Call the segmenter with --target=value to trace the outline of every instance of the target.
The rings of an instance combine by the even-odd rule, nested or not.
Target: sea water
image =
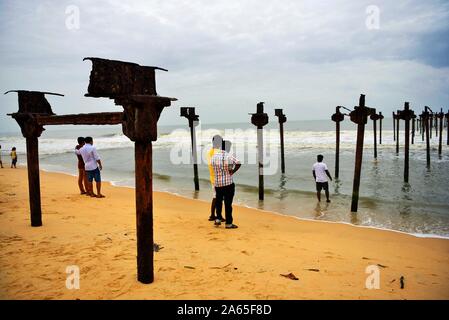
[[[438,140],[434,129],[431,144],[431,168],[426,167],[425,143],[416,129],[415,144],[410,147],[410,177],[408,185],[403,182],[404,150],[404,132],[400,130],[400,153],[396,154],[391,119],[385,118],[383,122],[382,145],[378,145],[378,158],[374,160],[372,121],[366,127],[358,213],[350,213],[356,137],[356,126],[347,120],[341,123],[340,178],[330,183],[331,203],[325,203],[324,191],[321,204],[316,200],[315,185],[312,175],[312,166],[318,154],[323,154],[331,174],[334,175],[335,161],[335,123],[329,120],[303,121],[289,121],[284,124],[286,174],[280,174],[279,131],[276,117],[264,130],[264,145],[266,150],[265,201],[258,201],[258,170],[255,161],[257,135],[255,127],[248,123],[218,124],[210,125],[200,124],[197,128],[199,162],[200,192],[194,190],[190,135],[187,125],[158,127],[158,140],[153,143],[153,157],[154,189],[208,201],[212,198],[208,167],[203,156],[210,148],[213,135],[219,134],[233,142],[232,152],[242,160],[243,165],[234,178],[236,185],[235,203],[242,205],[276,212],[301,218],[350,223],[356,225],[376,227],[416,234],[449,237],[449,148],[446,144],[446,128],[443,132],[443,155],[438,157]],[[77,161],[74,152],[77,136],[92,136],[103,161],[102,179],[119,186],[134,187],[134,153],[133,144],[121,131],[121,126],[108,127],[86,126],[79,127],[71,126],[54,128],[49,126],[39,139],[40,167],[45,170],[77,174]],[[25,139],[19,134],[0,134],[4,166],[9,161],[8,152],[13,145],[18,148],[19,164],[26,164]],[[210,212],[204,212],[205,222]],[[238,222],[238,210],[234,219]]]

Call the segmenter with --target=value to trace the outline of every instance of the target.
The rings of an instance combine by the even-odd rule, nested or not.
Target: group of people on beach
[[[10,154],[11,160],[11,168],[16,168],[17,164],[17,154],[16,147],[13,147],[11,150]],[[1,144],[0,147],[0,168],[4,168],[1,156]]]
[[[235,185],[233,179],[233,175],[241,168],[241,163],[236,157],[231,154],[231,141],[225,140],[219,135],[215,135],[212,139],[212,148],[208,153],[207,158],[213,195],[210,212],[209,221],[213,221],[215,226],[220,226],[223,221],[226,229],[235,229],[239,227],[233,223],[233,201],[235,193]],[[99,154],[94,146],[92,137],[78,137],[75,150],[78,160],[78,184],[81,194],[99,198],[105,198],[101,191],[101,177],[102,163]],[[326,201],[330,203],[329,194],[328,178],[333,181],[327,166],[323,161],[323,155],[317,155],[317,161],[312,168],[312,174],[316,183],[316,188],[318,201],[321,201],[321,190],[325,190]],[[97,193],[95,194],[93,190],[93,182],[95,179]],[[222,213],[223,201],[225,209],[225,218]],[[17,162],[17,156],[13,147],[14,157]]]
[[[78,143],[74,149],[78,159],[78,184],[81,195],[87,195],[92,197],[101,198],[106,197],[101,192],[101,177],[102,163],[99,155],[96,149],[93,145],[93,137],[78,137],[77,141]],[[95,194],[93,190],[93,180],[95,180],[97,193]]]
[[[233,179],[233,175],[241,168],[241,162],[230,153],[231,147],[231,142],[223,139],[220,135],[215,135],[212,140],[212,147],[207,156],[211,183],[213,194],[211,205],[209,221],[214,221],[215,226],[218,226],[225,221],[225,229],[232,229],[239,228],[233,222],[233,210],[232,205],[235,192],[235,185]],[[330,203],[328,178],[332,182],[332,177],[329,172],[327,165],[323,162],[324,156],[320,154],[317,157],[317,162],[312,167],[312,174],[315,181],[318,201],[321,202],[321,190],[325,190],[326,202]],[[223,218],[222,211],[223,201],[225,206],[225,218]]]

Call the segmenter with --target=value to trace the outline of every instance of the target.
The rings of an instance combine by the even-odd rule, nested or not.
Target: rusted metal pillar
[[[379,112],[379,143],[381,146],[382,142],[382,120],[384,119],[384,115],[383,117],[382,112]]]
[[[194,174],[194,182],[195,190],[199,192],[199,186],[198,167],[197,152],[196,135],[195,128],[198,124],[199,120],[199,115],[195,115],[195,107],[180,107],[180,116],[187,118],[189,122],[190,133],[191,137],[192,151],[192,155]]]
[[[410,135],[410,120],[412,120],[414,115],[414,113],[409,107],[409,102],[405,102],[404,105],[404,110],[400,111],[398,111],[398,117],[403,120],[405,121],[405,141],[404,162],[404,182],[407,183],[409,182],[409,157]]]
[[[340,122],[344,120],[344,114],[340,112],[340,108],[344,108],[341,106],[337,106],[336,108],[336,112],[331,116],[331,120],[335,122],[336,124],[336,143],[335,164],[335,178],[338,179],[339,177],[339,162],[340,142]]]
[[[441,107],[441,109],[440,111],[436,116],[439,121],[439,141],[438,154],[440,158],[442,154],[442,144],[443,126],[443,122],[444,114]]]
[[[251,123],[257,127],[257,160],[258,164],[259,184],[259,200],[264,200],[264,185],[263,162],[263,127],[267,124],[269,119],[268,114],[263,112],[264,102],[259,102],[257,105],[257,112],[251,115]]]
[[[414,144],[415,134],[415,126],[416,116],[415,114],[412,118],[412,131],[411,142],[412,146]]]
[[[284,135],[283,124],[287,121],[287,117],[283,113],[283,109],[275,109],[275,114],[278,118],[279,125],[280,129],[280,138],[281,158],[281,173],[285,175],[285,167],[284,148]]]
[[[374,113],[370,115],[370,118],[373,122],[374,143],[374,158],[377,159],[377,127],[376,129],[377,119],[378,121],[380,119],[380,115],[376,114],[376,110],[374,108]]]
[[[434,117],[435,131],[435,137],[438,137],[438,113],[435,113]]]
[[[424,143],[425,137],[424,139],[425,135],[425,120],[423,114],[424,116],[424,112],[423,112],[419,115],[420,119],[420,127],[422,140]]]
[[[30,210],[31,226],[36,227],[42,226],[42,216],[41,203],[40,182],[39,162],[38,145],[38,138],[45,129],[36,121],[36,116],[41,115],[52,115],[54,114],[49,103],[45,97],[46,94],[51,95],[63,96],[64,95],[48,92],[31,91],[21,90],[12,90],[5,93],[14,92],[18,93],[19,112],[7,115],[9,115],[17,121],[21,129],[22,135],[26,138],[27,160],[28,181],[29,189],[29,200]]]
[[[115,104],[123,107],[123,117],[122,128],[123,132],[135,145],[135,170],[136,224],[137,246],[137,280],[145,284],[154,282],[153,247],[153,237],[152,154],[152,142],[157,140],[157,122],[163,109],[177,99],[158,96],[156,92],[155,70],[162,68],[142,66],[133,63],[95,58],[84,58],[92,61],[92,68],[87,96],[94,97],[105,97],[114,99]]]
[[[447,138],[447,145],[449,145],[449,110],[445,115],[446,120],[446,124]]]
[[[432,139],[433,123],[433,116],[430,112],[428,121],[429,129],[429,138]]]
[[[374,110],[365,106],[365,95],[361,93],[359,101],[359,105],[355,107],[353,111],[351,111],[350,116],[351,121],[357,124],[357,138],[355,160],[355,166],[353,183],[353,187],[351,208],[351,212],[357,212],[358,208],[358,204],[361,172],[363,153],[363,149],[365,126],[367,123],[368,116],[374,113]]]
[[[396,117],[396,154],[399,154],[399,128],[400,124],[399,119],[400,121],[399,116],[399,114],[400,110],[397,110]]]
[[[396,141],[396,116],[395,112],[392,112],[393,126],[393,141]]]
[[[427,110],[429,110],[432,112],[430,108],[427,106],[426,105],[425,110],[422,115],[423,115],[422,120],[423,118],[425,128],[426,144],[426,160],[427,168],[430,168],[430,133],[431,131],[429,121],[431,121],[430,115],[432,114]]]

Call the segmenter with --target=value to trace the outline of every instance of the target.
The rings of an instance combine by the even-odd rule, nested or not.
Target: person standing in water
[[[326,202],[330,203],[329,194],[328,177],[332,182],[332,178],[328,170],[328,169],[327,165],[323,162],[322,162],[324,157],[321,154],[317,156],[317,162],[313,165],[313,169],[312,173],[315,180],[316,184],[317,197],[319,202],[321,201],[321,190],[324,189],[326,196]]]

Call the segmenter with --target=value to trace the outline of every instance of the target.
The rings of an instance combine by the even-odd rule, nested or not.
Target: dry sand
[[[136,257],[134,190],[130,188],[120,188],[104,183],[105,199],[94,199],[79,195],[75,178],[67,175],[41,172],[43,227],[30,228],[26,168],[15,169],[0,169],[0,299],[449,299],[449,240],[420,238],[400,233],[333,223],[306,221],[238,206],[234,207],[235,222],[240,229],[230,230],[215,227],[207,220],[209,213],[209,203],[157,192],[154,198],[154,224],[155,242],[164,248],[155,253],[155,283],[145,286],[136,281]],[[80,290],[68,290],[65,285],[67,265],[78,265],[80,269]],[[366,290],[366,266],[380,264],[380,289]],[[297,282],[279,275],[291,272],[298,277]],[[403,275],[405,279],[405,289],[400,289],[399,279]]]

